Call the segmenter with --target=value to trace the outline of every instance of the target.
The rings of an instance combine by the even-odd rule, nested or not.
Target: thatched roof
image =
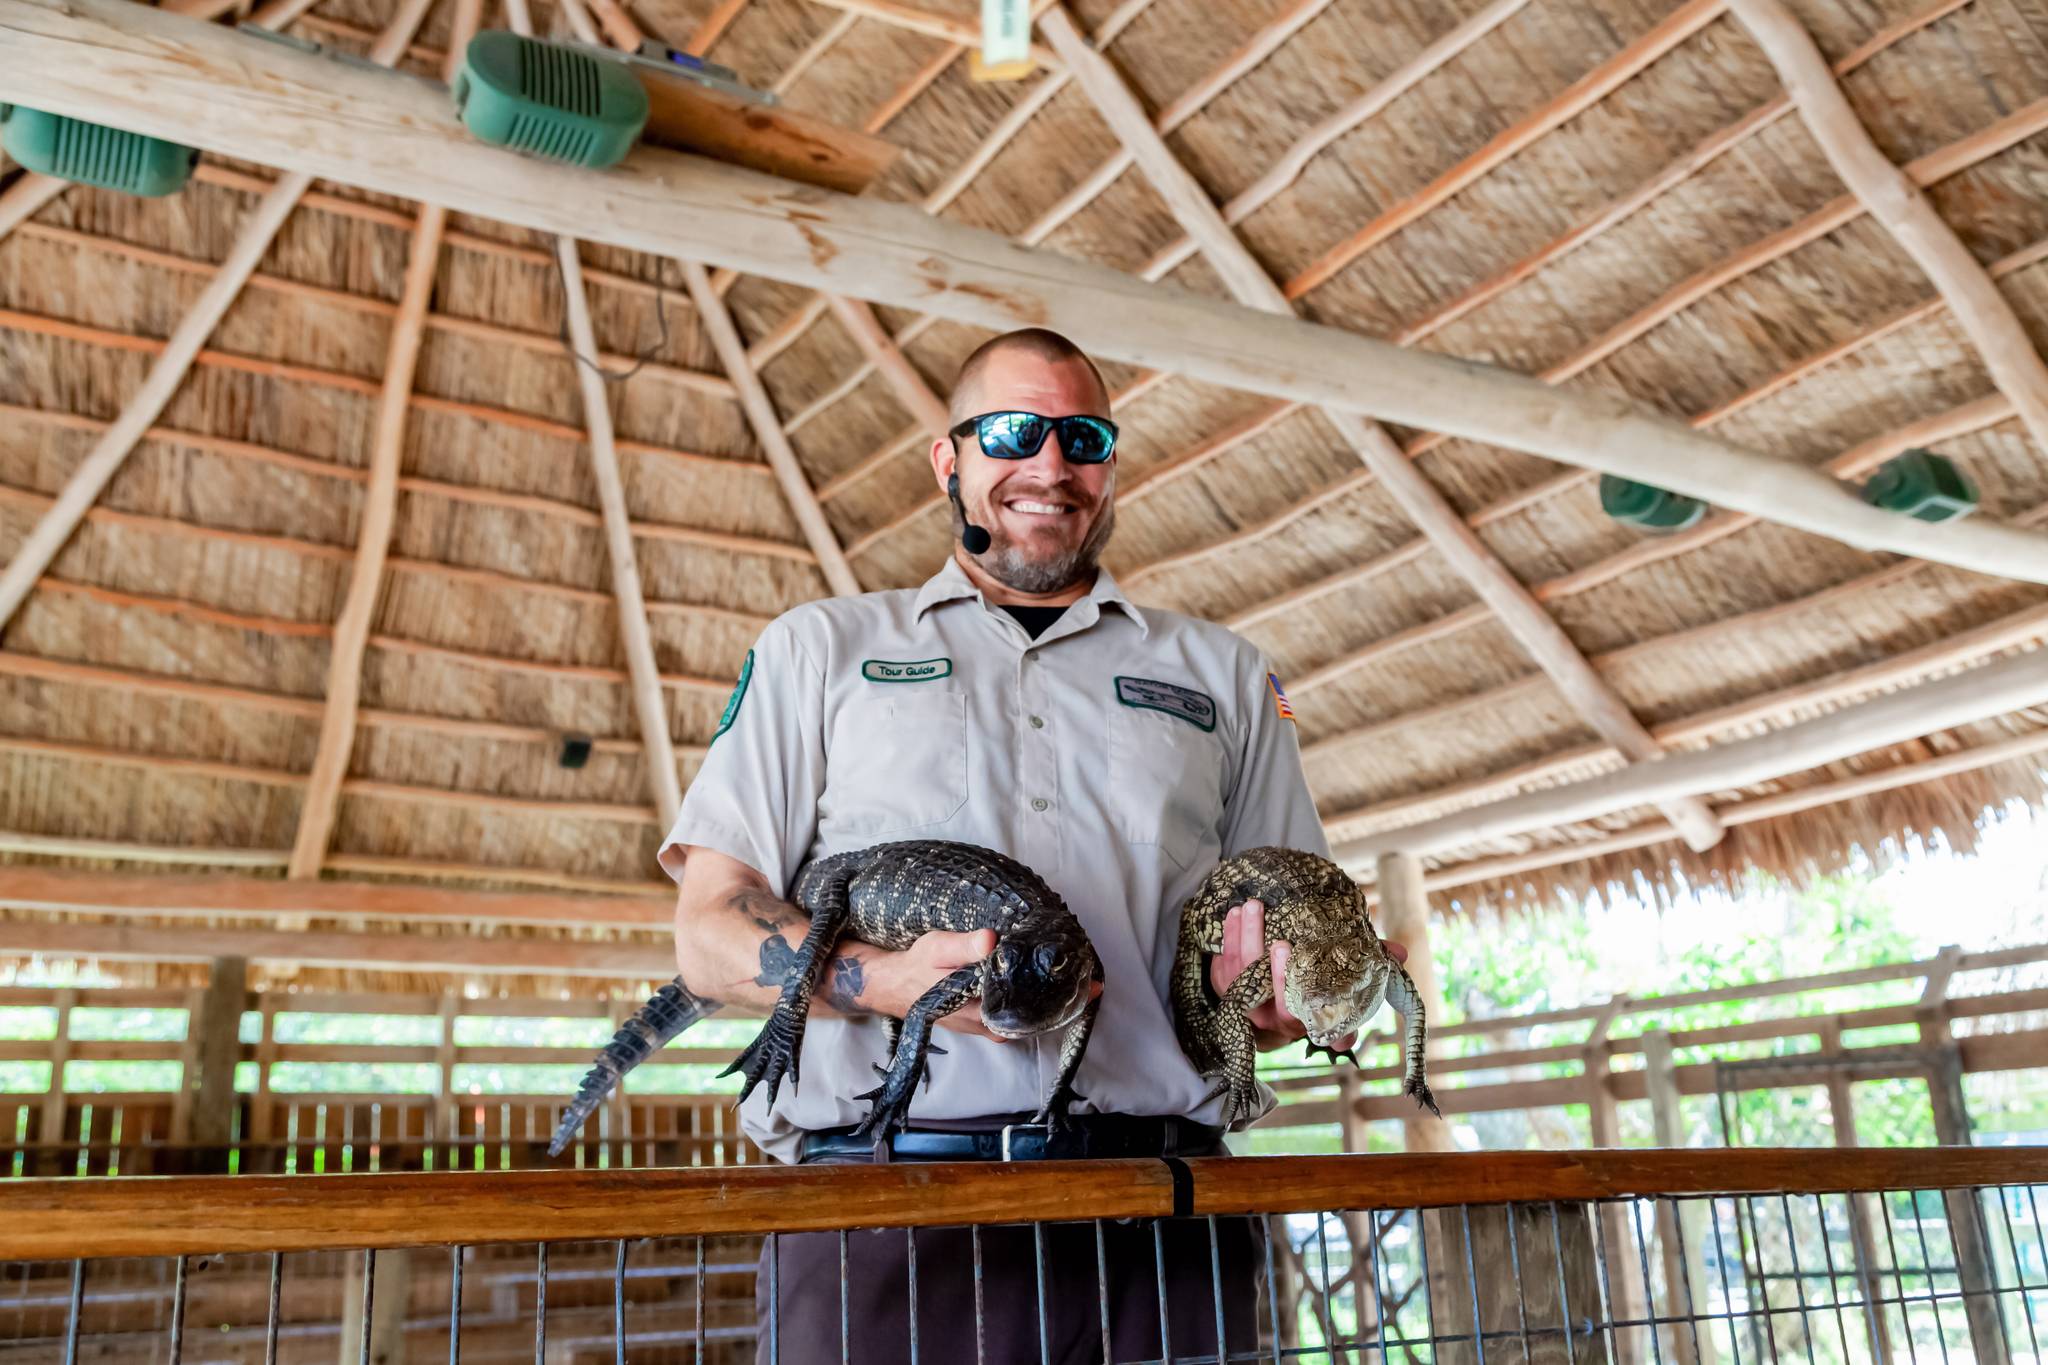
[[[1388,5],[1377,0],[1078,0],[1070,8],[1165,127],[1168,144],[1307,318],[1635,399],[1780,458],[1856,475],[1912,445],[1935,445],[1969,472],[1991,517],[2048,517],[2048,460],[1931,282],[1840,182],[1749,33],[1716,3]],[[324,183],[296,210],[192,371],[0,640],[0,860],[64,866],[282,876],[320,734],[334,625],[350,581],[386,350],[402,293],[415,206]],[[325,865],[326,875],[616,891],[653,886],[659,825],[631,695],[551,239],[455,214],[441,254],[406,433],[393,544],[362,670],[361,712]],[[1292,695],[1311,783],[1336,832],[1351,836],[1614,767],[1621,761],[1313,409],[1111,365],[1127,440],[1112,569],[1139,600],[1234,624],[1276,659]],[[1795,721],[2035,644],[2048,630],[2048,589],[1891,557],[1728,513],[1659,540],[1603,516],[1591,475],[1507,450],[1395,429],[1417,464],[1664,747],[1690,749]],[[672,43],[716,30],[708,54],[797,109],[883,134],[903,153],[870,194],[1218,297],[1225,287],[1120,145],[1077,81],[972,82],[962,49],[872,5],[792,0],[632,0],[631,16]],[[830,589],[671,261],[594,245],[582,251],[607,383],[672,736],[687,783],[751,639],[765,619]],[[0,551],[13,555],[222,259],[272,171],[209,157],[185,192],[151,201],[74,186],[0,241]],[[1877,148],[1912,175],[2037,339],[2048,329],[2048,32],[2013,0],[1795,0]],[[1470,898],[1761,866],[1796,873],[1910,832],[1966,844],[1986,806],[2041,796],[2044,738],[1822,804],[1753,802],[2048,729],[2040,712],[2010,716],[1707,800],[1736,828],[1717,850],[1692,855],[1650,807],[1437,857],[1435,883]],[[744,276],[724,296],[832,531],[867,589],[921,582],[950,544],[913,415],[838,318],[800,288]],[[885,308],[880,318],[933,390],[986,333]],[[398,8],[387,0],[322,0],[297,31],[358,52]],[[1352,125],[1345,111],[1435,43],[1444,59]],[[437,73],[451,17],[431,11],[406,66]],[[566,732],[600,741],[580,771],[555,762]],[[973,22],[971,0],[920,0],[910,8]],[[1482,862],[1585,844],[1592,858]]]

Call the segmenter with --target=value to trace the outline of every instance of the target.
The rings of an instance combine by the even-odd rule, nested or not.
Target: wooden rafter
[[[34,172],[25,171],[4,191],[0,191],[0,241],[5,238],[47,204],[54,201],[68,186],[64,180]]]
[[[388,342],[349,587],[335,625],[331,646],[322,724],[297,823],[289,875],[293,879],[318,878],[329,845],[355,738],[364,659],[383,583],[384,569],[395,525],[410,396],[438,268],[446,210],[425,204],[413,233],[400,301]],[[450,51],[461,51],[480,23],[482,0],[457,0]],[[452,80],[455,64],[452,60],[443,75]]]
[[[1662,750],[1613,689],[1601,679],[1569,636],[1486,546],[1380,425],[1351,412],[1324,412],[1385,489],[1459,575],[1464,578],[1588,724],[1635,762],[1660,757]],[[1230,291],[1247,306],[1292,316],[1292,304],[1225,222],[1205,190],[1176,159],[1119,73],[1085,42],[1063,7],[1054,7],[1039,20],[1041,28],[1095,104]],[[1664,809],[1696,849],[1711,847],[1721,837],[1721,827],[1702,802],[1689,798],[1672,801]]]
[[[865,355],[870,366],[881,374],[894,396],[926,434],[936,439],[943,438],[949,424],[946,402],[934,393],[867,304],[837,294],[827,296],[828,307]]]
[[[1770,781],[1956,726],[1974,723],[2048,701],[2048,656],[2035,650],[1756,736],[1664,758],[1575,783],[1531,793],[1335,845],[1332,855],[1349,866],[1397,850],[1419,856],[1590,819],[1683,794],[1694,795]]]
[[[2048,453],[2048,368],[2013,309],[1989,275],[1908,174],[1885,157],[1855,113],[1807,29],[1779,0],[1728,0],[1733,12],[1764,50],[1829,163],[1858,200],[1926,273],[1984,362],[1998,388],[2011,400],[2040,452]]]

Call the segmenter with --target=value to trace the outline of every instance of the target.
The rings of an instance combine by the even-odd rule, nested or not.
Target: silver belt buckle
[[[1006,1162],[1013,1160],[1012,1151],[1012,1134],[1019,1130],[1040,1130],[1049,1133],[1049,1125],[1038,1123],[1016,1123],[1004,1125],[1000,1130],[1001,1159]]]

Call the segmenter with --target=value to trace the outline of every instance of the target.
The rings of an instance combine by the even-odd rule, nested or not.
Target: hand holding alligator
[[[1264,950],[1264,903],[1254,898],[1232,908],[1226,916],[1222,951],[1209,958],[1209,981],[1212,989],[1219,999],[1250,963],[1257,961]],[[1284,1007],[1284,981],[1291,947],[1278,939],[1272,944],[1271,967],[1274,985],[1274,996],[1249,1012],[1260,1051],[1272,1051],[1307,1037],[1306,1026]],[[1403,944],[1382,940],[1384,946],[1397,961],[1405,962],[1408,952]],[[1348,1034],[1340,1042],[1341,1049],[1354,1046],[1356,1034]]]

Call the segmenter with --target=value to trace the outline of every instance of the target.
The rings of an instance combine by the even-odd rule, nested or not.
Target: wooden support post
[[[65,987],[58,990],[55,1006],[55,1029],[50,1048],[50,1081],[42,1102],[36,1140],[44,1147],[30,1167],[30,1174],[50,1176],[75,1174],[75,1169],[63,1169],[58,1144],[65,1142],[68,1113],[68,1093],[65,1088],[65,1072],[71,1053],[71,1019],[78,995],[76,988]]]
[[[1928,276],[1977,351],[1998,389],[2010,399],[2038,449],[2048,449],[2048,369],[2017,315],[1990,275],[1910,177],[1883,154],[1847,99],[1827,61],[1798,17],[1779,0],[1729,0],[1729,8],[1764,50],[1822,152],[1845,185]]]
[[[1867,1335],[1875,1362],[1892,1360],[1890,1328],[1879,1300],[1883,1292],[1869,1194],[1851,1193],[1846,1196],[1858,1297],[1863,1304]],[[1858,1147],[1851,1080],[1840,1064],[1844,1054],[1840,1020],[1832,1018],[1823,1021],[1819,1031],[1821,1055],[1838,1064],[1830,1066],[1827,1083],[1834,1143],[1839,1148]]]
[[[1591,1217],[1598,1205],[1543,1203],[1475,1206],[1429,1211],[1432,1267],[1431,1293],[1441,1294],[1436,1309],[1436,1331],[1456,1335],[1472,1330],[1474,1294],[1472,1277],[1467,1274],[1466,1237],[1469,1229],[1472,1268],[1477,1271],[1478,1321],[1489,1339],[1482,1355],[1468,1342],[1444,1343],[1434,1352],[1437,1365],[1478,1365],[1505,1360],[1524,1365],[1523,1344],[1515,1338],[1525,1320],[1528,1328],[1527,1365],[1606,1365],[1606,1339],[1600,1332],[1575,1332],[1568,1346],[1561,1331],[1598,1319],[1601,1290]]]
[[[0,632],[7,625],[149,427],[157,420],[182,384],[204,344],[258,266],[284,222],[311,185],[311,175],[290,172],[282,177],[245,219],[230,254],[180,322],[121,413],[74,470],[56,500],[17,549],[0,577]],[[404,52],[432,0],[406,0],[371,51],[371,60],[389,66]]]
[[[1916,1013],[1936,1136],[1943,1146],[1972,1146],[1971,1127],[1963,1088],[1960,1056],[1949,1025],[1948,989],[1963,954],[1959,946],[1943,946],[1929,970]],[[1940,1191],[1955,1257],[1956,1268],[1976,1360],[1985,1365],[2005,1365],[2009,1359],[1997,1300],[1990,1294],[1995,1285],[1989,1239],[1976,1191],[1967,1188]]]
[[[1428,901],[1422,886],[1421,860],[1403,853],[1388,853],[1378,859],[1378,880],[1382,937],[1401,943],[1407,950],[1406,968],[1422,1001],[1426,1019],[1442,1019],[1443,1011],[1441,988],[1430,945]],[[1415,1117],[1403,1119],[1404,1143],[1408,1151],[1455,1151],[1457,1146],[1446,1121],[1418,1112]]]
[[[1708,1311],[1706,1274],[1702,1252],[1703,1212],[1696,1204],[1658,1203],[1656,1223],[1665,1285],[1665,1315],[1690,1316]],[[1669,1031],[1647,1032],[1643,1038],[1645,1068],[1656,1146],[1670,1148],[1688,1146],[1673,1066],[1673,1045]],[[1714,1365],[1715,1351],[1710,1333],[1676,1325],[1664,1329],[1665,1356],[1681,1365]]]
[[[1606,1266],[1610,1315],[1616,1319],[1641,1319],[1646,1315],[1647,1292],[1639,1267],[1629,1211],[1617,1202],[1595,1206],[1593,1216],[1599,1220],[1599,1248]],[[1594,1147],[1619,1147],[1618,1108],[1610,1083],[1611,1051],[1607,1035],[1628,999],[1625,993],[1611,997],[1593,1023],[1581,1051],[1585,1099],[1588,1106],[1591,1138]],[[1621,1363],[1649,1359],[1631,1332],[1617,1332],[1615,1339]]]
[[[421,207],[411,238],[402,295],[387,346],[365,491],[348,591],[333,630],[321,731],[297,826],[288,874],[296,879],[318,878],[330,843],[342,789],[354,748],[363,665],[380,595],[394,525],[408,418],[426,318],[430,310],[448,211],[428,203]],[[445,75],[451,80],[480,17],[481,0],[459,0]]]
[[[454,1077],[456,1058],[456,1022],[461,1013],[461,996],[449,991],[441,996],[438,1007],[439,1035],[436,1054],[437,1098],[430,1112],[428,1131],[429,1149],[433,1154],[433,1169],[451,1169],[455,1158],[454,1138],[457,1131],[458,1101]]]
[[[1379,424],[1354,412],[1326,410],[1324,414],[1388,493],[1590,725],[1634,762],[1658,758],[1664,751],[1566,633]],[[1294,305],[1229,226],[1207,192],[1174,155],[1137,98],[1106,57],[1089,45],[1063,7],[1054,5],[1039,24],[1074,76],[1237,300],[1249,307],[1293,318]],[[1701,851],[1719,842],[1724,829],[1702,800],[1684,795],[1661,805],[1691,847]]]
[[[783,429],[782,421],[749,358],[727,307],[714,288],[704,267],[695,261],[683,261],[685,279],[696,308],[766,458],[782,488],[789,507],[812,548],[829,586],[836,595],[855,595],[862,589]]]
[[[950,426],[947,403],[932,390],[906,356],[868,304],[840,295],[827,295],[828,308],[885,381],[898,402],[908,410],[919,426],[935,439],[942,439]]]
[[[344,1252],[344,1267],[341,1327],[337,1365],[406,1365],[405,1323],[412,1287],[412,1251],[405,1249],[385,1249],[375,1253],[367,1354],[363,1349],[364,1318],[362,1314],[364,1253],[353,1250]]]
[[[185,1056],[187,1060],[180,1082],[186,1117],[183,1139],[199,1149],[192,1173],[224,1174],[228,1171],[227,1154],[235,1140],[235,1121],[238,1099],[234,1081],[241,1050],[239,1031],[247,996],[247,959],[229,956],[213,958],[208,985],[195,996],[188,1018]]]
[[[1596,393],[1551,388],[1529,378],[1147,283],[1107,268],[1018,248],[990,234],[932,218],[915,205],[841,195],[646,146],[635,150],[624,172],[542,162],[475,142],[441,92],[404,78],[273,45],[117,0],[0,0],[0,60],[9,72],[9,97],[44,108],[355,184],[547,232],[588,232],[596,241],[719,265],[1000,329],[1032,319],[1100,355],[1257,392],[1368,413],[1382,420],[1496,444],[1652,483],[1870,549],[1890,550],[2007,577],[2048,582],[2048,536],[1976,517],[1937,526],[1873,508],[1828,473],[1744,449]]]

